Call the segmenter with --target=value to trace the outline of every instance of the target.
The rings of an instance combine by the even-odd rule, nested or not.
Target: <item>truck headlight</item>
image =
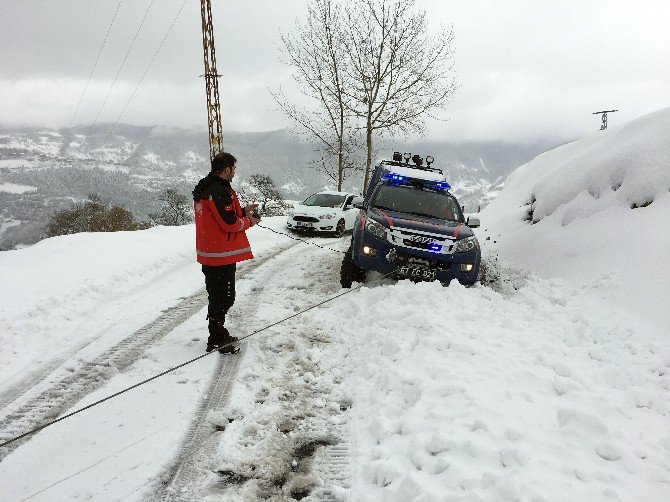
[[[386,229],[380,224],[374,220],[369,217],[366,221],[366,230],[376,237],[382,239],[386,239]]]
[[[319,219],[332,219],[336,217],[336,213],[330,213],[332,214],[328,214],[319,216]]]
[[[475,250],[479,249],[479,245],[478,241],[475,236],[471,236],[457,241],[456,252],[466,252]]]

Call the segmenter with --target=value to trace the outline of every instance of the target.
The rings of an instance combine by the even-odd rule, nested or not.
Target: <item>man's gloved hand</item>
[[[249,219],[250,223],[250,227],[252,227],[258,223],[261,219],[260,217],[256,218],[253,214],[247,214],[247,218]]]
[[[256,213],[259,206],[259,204],[248,204],[244,209],[244,214],[248,216],[251,215],[253,214],[251,213]]]

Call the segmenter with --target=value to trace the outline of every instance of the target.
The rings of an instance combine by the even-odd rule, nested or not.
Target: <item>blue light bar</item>
[[[385,178],[395,182],[401,182],[405,181],[405,176],[400,175],[395,173],[387,173],[386,175],[385,173]]]
[[[392,183],[396,184],[411,185],[414,179],[421,184],[419,185],[433,190],[448,191],[451,189],[451,185],[445,181],[434,181],[417,178],[408,177],[397,173],[387,173],[382,176]]]

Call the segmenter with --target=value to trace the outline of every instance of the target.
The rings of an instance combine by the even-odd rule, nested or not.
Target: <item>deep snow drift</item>
[[[221,439],[217,455],[203,464],[203,493],[193,494],[193,500],[291,500],[291,491],[306,488],[312,501],[328,481],[318,463],[321,445],[340,441],[349,452],[348,481],[333,490],[344,501],[664,500],[670,492],[670,355],[667,257],[670,253],[668,184],[670,110],[663,110],[625,125],[600,132],[542,155],[512,174],[499,197],[480,216],[485,227],[477,231],[488,261],[487,284],[471,288],[381,280],[373,274],[363,287],[247,340],[229,408],[212,411],[209,418]],[[73,354],[73,366],[130,333],[203,284],[192,253],[192,226],[125,233],[76,235],[47,240],[31,248],[0,253],[0,392],[51,359]],[[0,462],[0,485],[8,500],[66,500],[72,498],[102,500],[151,500],[189,425],[189,418],[214,369],[211,357],[43,431]],[[255,301],[253,319],[232,318],[231,329],[242,335],[343,291],[338,284],[339,253],[294,242],[261,228],[253,228],[249,237],[260,265],[239,280],[237,311]],[[76,405],[80,407],[202,352],[207,331],[203,310],[146,350],[143,358]],[[350,237],[314,241],[344,251]],[[311,445],[316,447],[292,472],[290,460]],[[263,222],[281,231],[282,217]]]
[[[545,277],[561,277],[578,286],[601,282],[609,300],[639,322],[666,330],[670,324],[670,186],[670,107],[617,127],[613,127],[545,153],[515,171],[507,178],[503,192],[480,214],[486,231],[478,234],[498,242],[482,241],[487,249],[512,263]]]

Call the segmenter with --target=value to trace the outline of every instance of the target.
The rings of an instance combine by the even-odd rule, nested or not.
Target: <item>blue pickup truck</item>
[[[395,152],[392,160],[383,161],[375,167],[364,197],[354,198],[353,205],[360,210],[354,226],[351,245],[345,255],[341,267],[341,286],[349,289],[353,282],[364,282],[367,271],[375,271],[396,278],[407,278],[417,281],[439,281],[445,286],[455,279],[465,286],[473,285],[477,279],[481,258],[480,245],[472,229],[479,227],[479,218],[471,217],[466,220],[457,199],[449,192],[451,188],[441,170],[431,166],[433,158],[427,155],[425,167],[421,156]]]

